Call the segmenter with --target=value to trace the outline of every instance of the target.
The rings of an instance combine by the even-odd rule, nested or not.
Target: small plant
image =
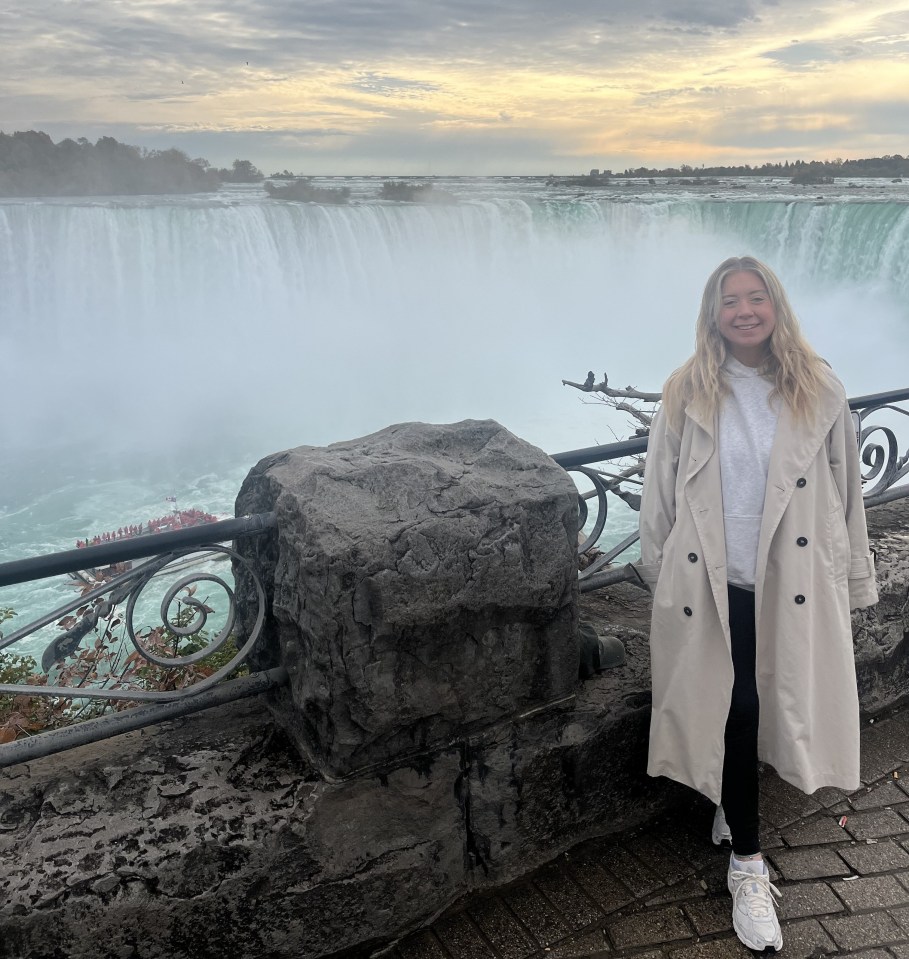
[[[129,641],[118,607],[99,597],[57,622],[64,635],[56,644],[57,667],[52,656],[47,674],[40,672],[34,659],[0,652],[0,683],[37,686],[48,685],[50,673],[53,685],[75,690],[136,688],[160,692],[186,689],[212,675],[236,657],[239,648],[233,636],[211,655],[191,664],[175,667],[160,666],[146,659]],[[103,700],[65,696],[45,696],[23,693],[0,696],[0,745],[45,730],[66,726],[110,712],[124,710],[140,704],[131,700]],[[164,625],[136,634],[140,644],[153,654],[165,658],[183,657],[201,651],[211,642],[206,630],[185,638]],[[181,628],[192,623],[197,614],[196,606],[181,603],[172,625]],[[0,607],[0,625],[16,614],[12,610]],[[83,637],[73,649],[65,643],[66,637]],[[234,675],[248,675],[248,667],[240,666]],[[195,586],[187,586],[186,599],[193,598]],[[202,602],[200,607],[209,614],[212,609]]]

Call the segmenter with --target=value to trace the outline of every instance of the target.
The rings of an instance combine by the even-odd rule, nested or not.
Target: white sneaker
[[[712,840],[713,844],[719,846],[725,841],[731,843],[731,832],[726,820],[722,805],[717,805],[712,828]]]
[[[734,869],[731,857],[727,880],[728,888],[733,897],[733,925],[738,938],[750,949],[761,951],[768,947],[778,952],[782,947],[782,935],[772,895],[780,896],[779,890],[771,883],[767,866],[763,865],[764,872],[760,874]]]

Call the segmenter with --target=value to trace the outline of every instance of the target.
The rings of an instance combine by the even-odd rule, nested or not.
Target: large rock
[[[467,421],[451,425],[403,424],[363,438],[322,448],[302,447],[265,458],[250,472],[237,499],[237,514],[275,511],[278,522],[274,536],[246,538],[239,547],[266,583],[270,611],[264,638],[291,673],[290,702],[274,701],[298,746],[327,776],[338,777],[426,750],[428,746],[562,697],[573,691],[578,671],[576,545],[577,493],[569,476],[546,455],[492,421]],[[241,598],[249,594],[249,578],[241,568],[237,587]]]

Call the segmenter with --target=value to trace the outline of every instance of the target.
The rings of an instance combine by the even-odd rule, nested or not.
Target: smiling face
[[[721,306],[717,324],[719,332],[725,341],[728,350],[738,361],[747,366],[757,367],[762,365],[767,355],[770,337],[776,325],[776,312],[764,282],[759,275],[749,270],[733,272],[724,278],[721,289]]]

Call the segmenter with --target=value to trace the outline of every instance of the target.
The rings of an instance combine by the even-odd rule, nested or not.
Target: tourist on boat
[[[770,269],[750,256],[725,260],[708,278],[695,328],[695,353],[668,379],[650,434],[640,518],[642,575],[653,591],[651,642],[653,698],[648,771],[687,784],[717,803],[712,841],[732,840],[727,885],[733,897],[733,925],[741,941],[751,949],[782,948],[771,880],[759,843],[758,762],[767,762],[786,780],[808,794],[828,785],[850,791],[859,788],[859,717],[850,610],[877,602],[874,566],[868,545],[856,435],[843,385],[804,339],[780,281]]]

